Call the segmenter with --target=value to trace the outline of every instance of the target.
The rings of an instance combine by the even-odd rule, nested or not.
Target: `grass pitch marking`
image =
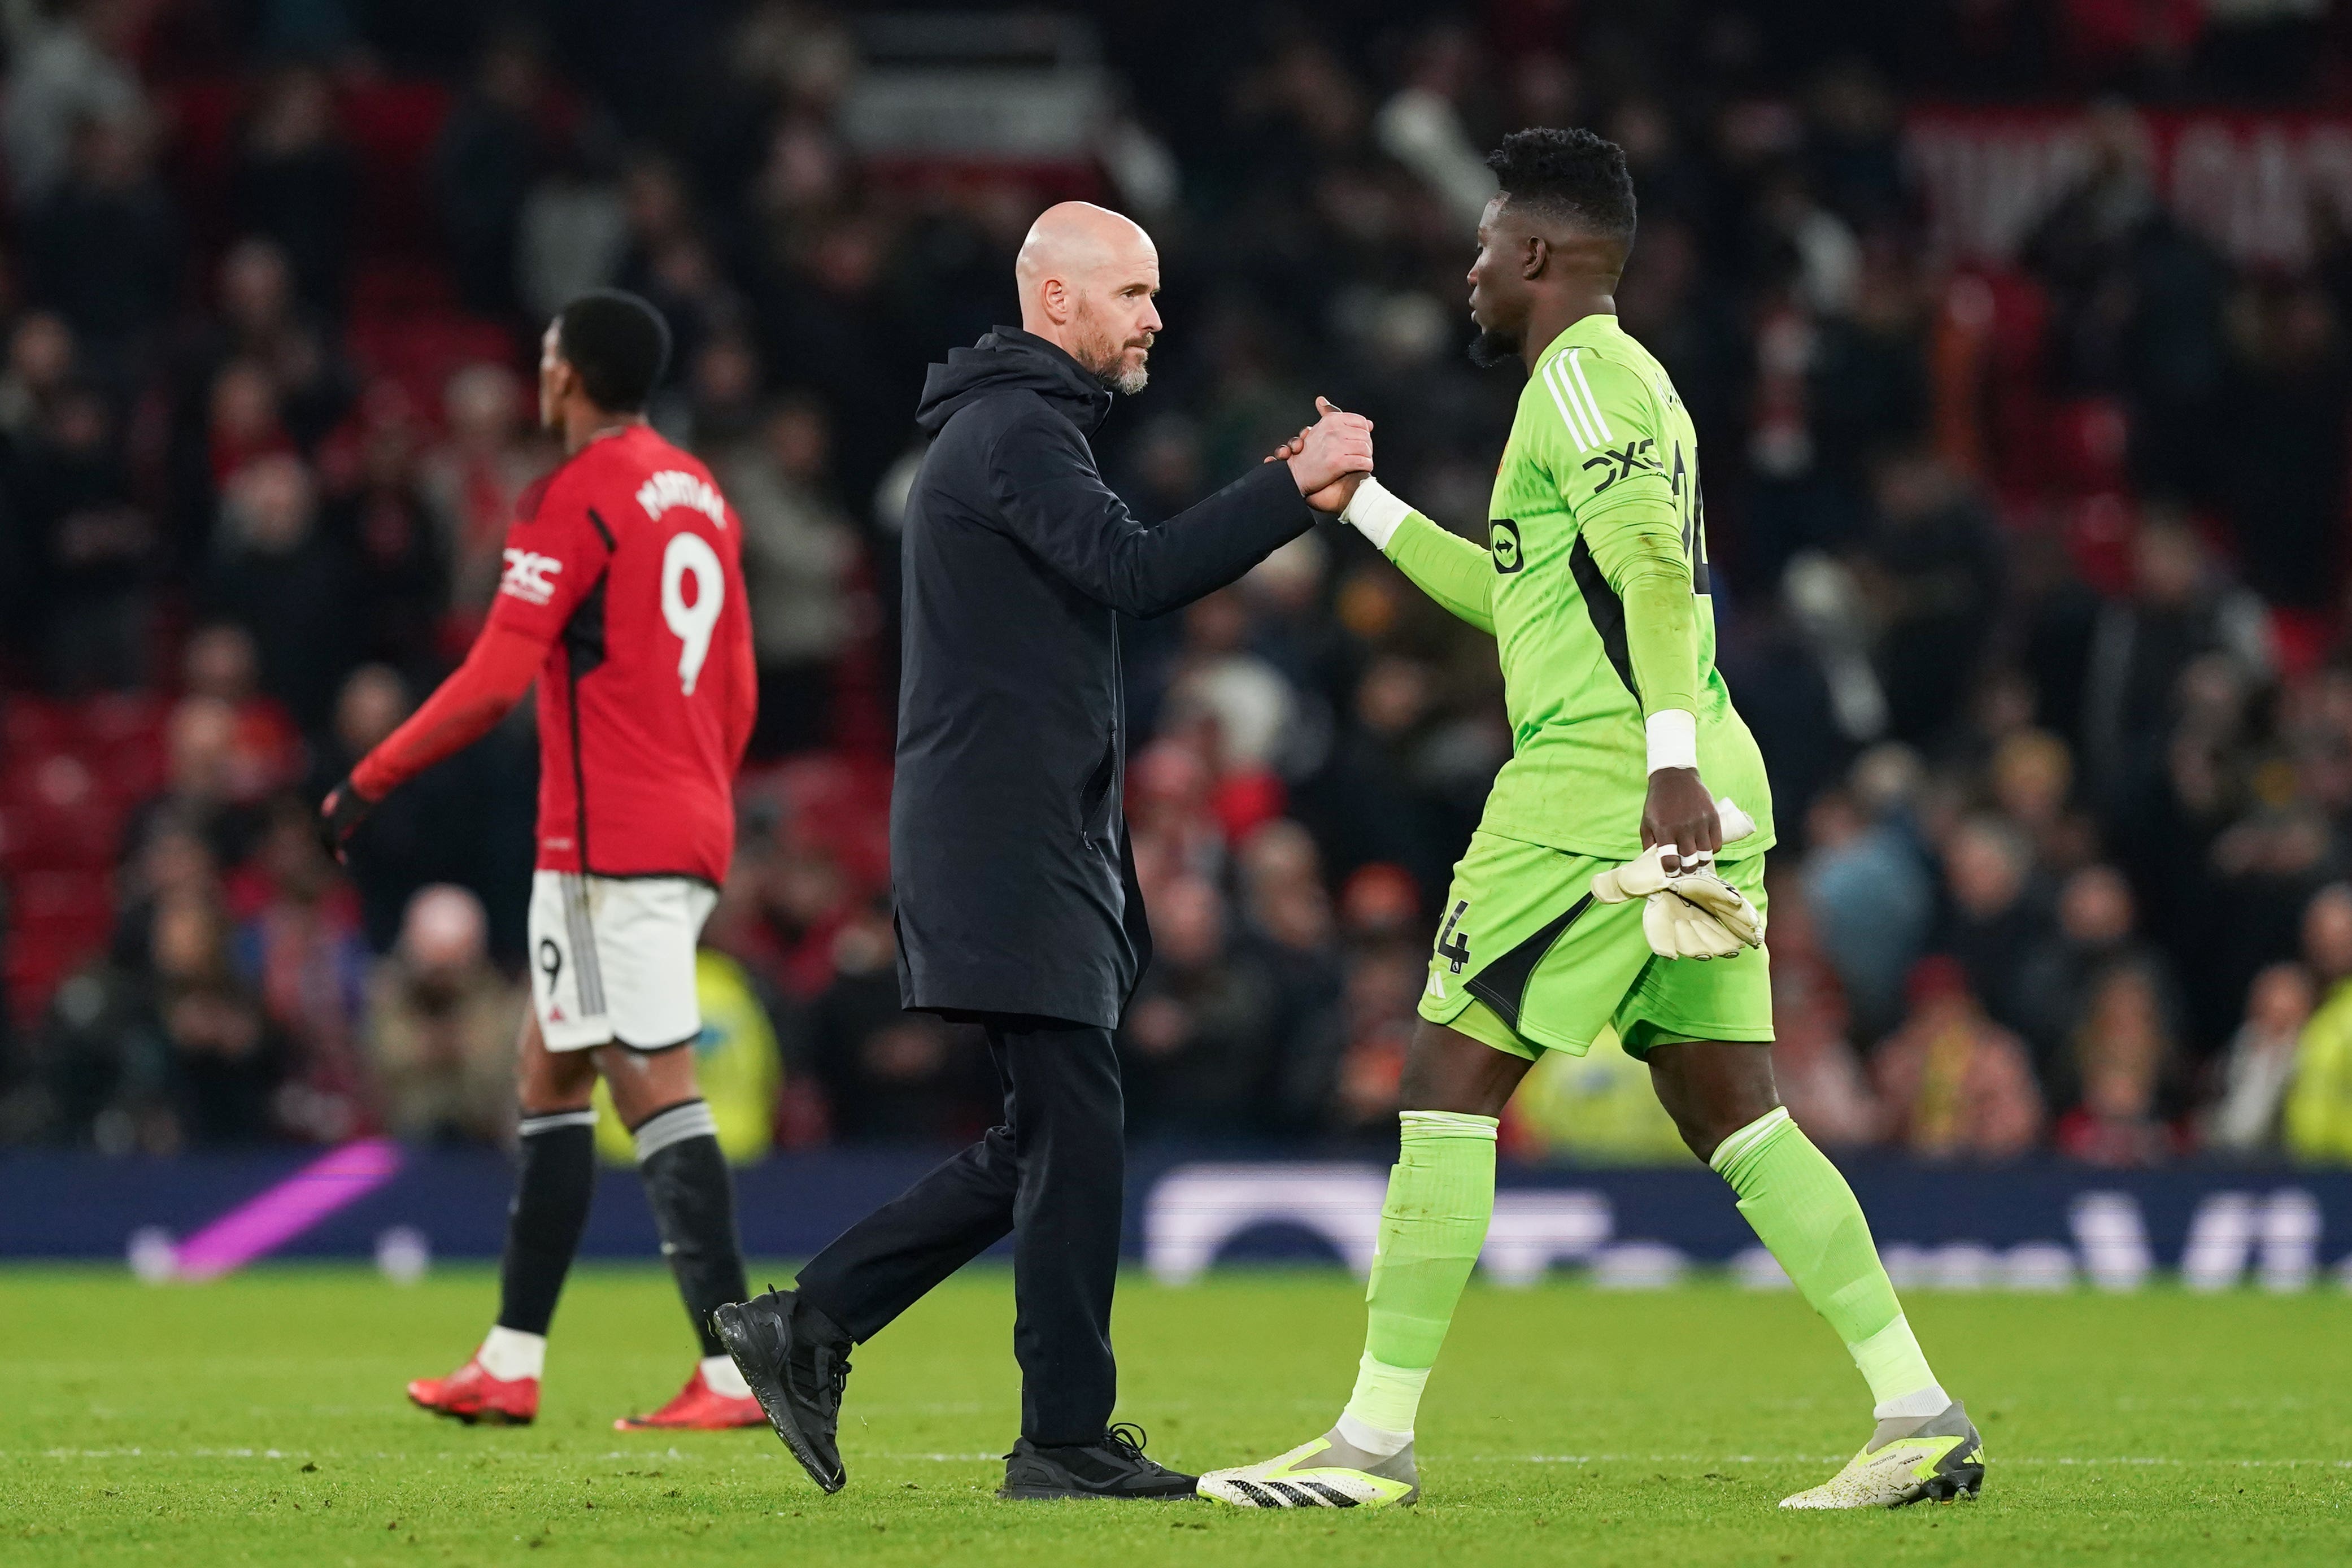
[[[453,1462],[484,1456],[448,1451],[427,1454],[385,1453],[345,1455],[331,1451],[228,1448],[165,1449],[134,1447],[100,1449],[49,1448],[39,1457],[59,1460],[120,1459],[309,1460],[323,1458],[337,1461]],[[1438,1456],[1439,1463],[1545,1465],[1649,1464],[1785,1466],[1841,1463],[1851,1455],[1735,1455],[1599,1453]],[[1989,1462],[2000,1466],[2098,1467],[2105,1466],[2244,1468],[2352,1468],[2352,1458],[2177,1458],[2152,1456],[1999,1456]],[[611,1451],[597,1456],[497,1451],[500,1462],[535,1461],[574,1466],[585,1458],[600,1461],[659,1459],[691,1463],[703,1458],[673,1448],[663,1451]],[[1001,1452],[883,1452],[862,1457],[875,1462],[981,1463],[1002,1460]],[[0,1451],[0,1461],[13,1457]],[[754,1458],[774,1458],[764,1452]]]

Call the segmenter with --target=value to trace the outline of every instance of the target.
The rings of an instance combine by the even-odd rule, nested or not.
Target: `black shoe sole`
[[[1198,1477],[1160,1468],[1157,1485],[1148,1489],[1097,1488],[1085,1486],[1065,1473],[1065,1479],[1052,1480],[1049,1468],[1042,1478],[1034,1466],[1025,1463],[1020,1467],[1024,1478],[1016,1481],[1010,1473],[995,1495],[1003,1500],[1044,1501],[1069,1500],[1161,1501],[1188,1500],[1197,1497]]]
[[[710,1326],[742,1374],[772,1428],[814,1484],[828,1495],[839,1492],[846,1484],[845,1467],[827,1471],[791,1414],[790,1402],[781,1383],[761,1365],[740,1304],[725,1304],[710,1313]]]

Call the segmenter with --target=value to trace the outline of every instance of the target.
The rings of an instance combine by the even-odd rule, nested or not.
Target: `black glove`
[[[320,808],[321,836],[327,848],[339,862],[347,859],[346,850],[352,837],[365,819],[375,803],[362,795],[348,774],[327,794]]]

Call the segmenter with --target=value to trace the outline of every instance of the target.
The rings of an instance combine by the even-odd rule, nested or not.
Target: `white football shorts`
[[[699,933],[717,900],[717,889],[695,879],[677,877],[611,878],[541,869],[534,872],[528,923],[534,1005],[545,1047],[554,1052],[584,1049],[613,1042],[641,1050],[661,1050],[696,1038],[701,1026],[696,981],[696,953]]]

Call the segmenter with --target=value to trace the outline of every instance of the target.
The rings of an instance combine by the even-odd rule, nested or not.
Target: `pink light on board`
[[[396,1175],[404,1160],[398,1144],[389,1139],[370,1137],[343,1144],[213,1222],[177,1247],[175,1273],[179,1279],[197,1280],[214,1279],[274,1251],[338,1211],[378,1190]]]

